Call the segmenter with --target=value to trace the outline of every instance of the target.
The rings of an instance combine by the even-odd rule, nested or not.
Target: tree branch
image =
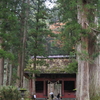
[[[97,30],[89,26],[89,24],[85,22],[85,24],[89,27],[95,32],[100,33],[100,31]]]

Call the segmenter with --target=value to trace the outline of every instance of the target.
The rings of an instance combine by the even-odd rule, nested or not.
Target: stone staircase
[[[74,98],[61,98],[63,99],[59,99],[62,100],[77,100]],[[49,99],[43,98],[36,98],[36,100],[47,100]],[[50,100],[51,100],[51,99],[50,98]],[[57,98],[57,100],[58,100],[58,99]]]

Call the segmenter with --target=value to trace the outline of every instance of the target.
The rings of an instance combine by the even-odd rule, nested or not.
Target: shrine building
[[[47,58],[41,58],[44,59],[45,59],[49,66],[50,67],[44,66],[40,67],[36,67],[42,72],[38,75],[36,73],[35,80],[35,85],[36,95],[37,99],[44,99],[42,100],[50,98],[50,92],[53,92],[55,97],[56,97],[59,92],[60,94],[61,99],[66,100],[75,100],[76,96],[75,90],[76,86],[76,74],[74,73],[67,73],[65,69],[67,66],[71,61],[72,60],[68,58],[70,57],[66,55],[66,56],[61,55],[58,55],[54,56],[48,56],[48,60]],[[29,78],[29,72],[27,71],[25,71],[25,78],[26,76],[29,80],[29,90],[31,94],[33,88],[32,83],[32,79]],[[37,59],[42,59],[40,58],[42,57],[37,57]],[[34,58],[35,57],[31,58],[34,59]]]

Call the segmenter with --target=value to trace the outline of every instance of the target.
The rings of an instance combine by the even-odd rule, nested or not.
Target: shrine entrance
[[[75,92],[76,84],[76,74],[59,73],[43,73],[45,74],[41,74],[36,76],[35,87],[37,99],[44,99],[42,100],[49,98],[50,96],[50,92],[53,92],[55,97],[56,97],[59,92],[60,94],[62,99],[71,100],[75,100],[76,96]],[[30,82],[29,85],[30,94],[33,93],[31,92],[33,88],[32,79],[30,79],[29,82]],[[26,75],[28,76],[27,72]]]
[[[62,74],[64,73],[60,74],[62,73],[57,74],[51,73],[53,74],[49,73],[51,74],[41,74],[40,76],[36,76],[36,92],[37,98],[43,98],[41,99],[46,98],[44,99],[49,98],[50,98],[50,92],[53,92],[54,96],[56,97],[59,92],[60,94],[62,99],[65,98],[74,98],[76,97],[74,89],[76,88],[76,74]],[[31,86],[30,88],[32,89]]]
[[[62,91],[62,82],[58,80],[59,81],[54,82],[50,81],[48,83],[48,97],[50,97],[50,92],[53,92],[55,98],[58,94],[59,92],[61,96],[62,94],[60,93],[62,93],[61,89]]]

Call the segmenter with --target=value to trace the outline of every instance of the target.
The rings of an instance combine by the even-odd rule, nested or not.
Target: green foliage
[[[97,96],[91,96],[90,100],[100,100],[100,95],[95,95]]]
[[[2,49],[0,49],[0,58],[2,58],[2,57],[6,59],[9,58],[11,60],[15,59],[14,58],[14,55],[12,53],[5,51]]]
[[[42,17],[46,15],[39,16],[41,15],[37,16],[37,14],[41,14],[43,12],[47,13],[44,5],[44,7],[41,5],[44,3],[43,1],[42,4],[40,2],[42,1],[38,0],[39,1],[35,3],[37,4],[33,4],[35,8],[36,7],[38,6],[36,5],[39,5],[36,11],[36,9],[33,10],[35,10],[34,15],[35,18],[28,20],[30,21],[29,26],[29,35],[27,43],[27,50],[29,51],[28,54],[28,55],[32,55],[36,56],[39,55],[37,56],[46,55],[46,44],[47,40],[46,42],[46,37],[50,34],[52,33],[48,30],[46,23],[46,19],[48,18],[45,19]]]
[[[60,2],[59,8],[60,7],[61,7],[61,11],[59,12],[63,12],[59,14],[62,16],[61,19],[61,21],[62,19],[64,24],[65,22],[64,28],[63,26],[61,37],[63,45],[64,51],[71,51],[73,47],[74,47],[77,42],[78,40],[79,42],[80,36],[81,28],[79,24],[77,24],[77,19],[75,15],[77,14],[76,11],[76,3],[75,2],[77,1],[73,0],[70,0],[72,1],[68,0],[67,1],[65,0],[64,1],[58,0],[58,2]],[[67,4],[67,6],[64,5]]]
[[[82,50],[80,54],[79,52],[78,55],[79,55],[81,60],[88,60],[89,59],[89,55],[87,51],[86,50]]]
[[[76,60],[72,60],[72,62],[67,65],[65,69],[67,73],[77,73],[78,69],[78,62]]]
[[[13,73],[12,71],[12,80],[11,84],[13,84],[14,85],[16,81],[19,77],[16,76],[17,72],[14,70],[18,70],[17,69],[18,64],[21,65],[18,61],[18,57],[19,57],[18,53],[20,53],[20,57],[22,55],[23,51],[22,46],[23,42],[22,42],[24,30],[24,28],[26,28],[24,21],[25,18],[25,20],[27,19],[25,14],[26,10],[26,7],[28,7],[26,2],[23,2],[26,0],[0,0],[0,43],[2,39],[2,43],[0,45],[1,49],[0,47],[0,58],[4,57],[4,63],[7,62],[6,61],[6,59],[10,61],[9,62],[10,66],[14,66],[12,68]],[[4,64],[4,65],[4,66],[1,67],[4,67],[6,65]]]
[[[78,54],[80,58],[80,60],[87,61],[90,63],[93,63],[94,62],[93,59],[92,60],[89,56],[89,54],[86,50],[82,50],[80,54],[78,51],[77,55]],[[94,57],[97,57],[97,54],[99,53],[96,53],[90,56]]]
[[[60,16],[61,22],[65,23],[65,24],[62,29],[60,36],[60,38],[63,44],[63,47],[62,47],[65,52],[68,51],[66,52],[74,51],[74,52],[76,51],[72,49],[74,48],[75,50],[76,45],[80,42],[81,42],[82,37],[85,38],[92,39],[89,41],[94,40],[93,45],[97,46],[96,45],[96,43],[94,43],[96,40],[96,36],[97,38],[98,33],[93,37],[91,34],[97,31],[92,31],[98,26],[93,22],[95,21],[95,17],[100,16],[98,12],[97,14],[97,10],[99,13],[100,5],[100,0],[97,0],[95,3],[94,0],[89,1],[89,0],[84,1],[80,0],[77,3],[77,0],[57,0],[58,4],[58,8],[60,8],[59,12]],[[77,9],[77,5],[82,5],[84,6],[80,6],[78,7],[82,10],[83,9],[87,9],[88,11],[87,13],[86,11],[87,20],[89,23],[88,27],[85,29],[82,28],[81,25],[78,24],[77,13],[78,12]],[[97,53],[98,51],[92,55],[90,55],[84,51],[82,51],[82,53],[80,55],[81,60],[83,59],[92,62],[94,61],[90,61],[92,60],[88,58],[91,56],[93,57],[98,56],[96,55],[100,53]],[[98,31],[99,29],[96,30]],[[81,8],[82,7],[84,8]]]
[[[0,20],[0,37],[3,41],[1,45],[0,43],[2,49],[0,49],[0,58],[3,57],[4,57],[4,59],[10,58],[8,59],[13,60],[14,58],[14,53],[11,51],[13,51],[19,47],[17,47],[19,43],[18,39],[20,38],[18,38],[19,28],[20,25],[19,24],[18,14],[14,13],[18,11],[16,9],[19,2],[19,0],[18,0],[15,2],[12,0],[6,1],[8,0],[1,0],[0,3],[1,4],[0,9],[0,15],[1,13]]]
[[[93,53],[92,58],[93,56],[93,59],[97,58],[100,54],[100,52],[97,52]]]
[[[62,42],[63,46],[62,48],[65,49],[63,50],[69,52],[74,51],[75,45],[79,42],[80,38],[80,36],[81,30],[80,25],[75,22],[71,21],[70,21],[68,22],[67,22],[63,28],[62,33],[61,35],[60,33],[60,38]]]
[[[0,89],[0,100],[20,100],[21,98],[21,94],[19,90],[15,87],[11,86],[1,86]]]
[[[27,68],[27,70],[32,72],[33,73],[37,73],[37,74],[39,73],[38,68],[38,66],[47,65],[45,61],[41,59],[42,60],[37,60],[37,58],[36,60],[37,56],[41,56],[46,57],[49,53],[48,54],[49,50],[49,45],[48,45],[49,43],[48,38],[54,37],[54,35],[48,27],[49,23],[48,21],[49,17],[49,12],[48,14],[49,10],[46,8],[45,4],[45,0],[38,0],[31,3],[31,5],[30,11],[33,13],[31,14],[30,15],[31,18],[29,20],[29,27],[28,32],[29,32],[28,36],[27,45],[26,52],[27,50],[28,63],[25,69],[26,70]],[[30,56],[34,56],[33,61],[30,62]],[[30,65],[33,64],[33,66]]]
[[[26,71],[27,71],[31,73],[32,74],[33,73],[39,75],[41,73],[41,69],[40,66],[48,66],[48,65],[44,59],[37,59],[36,61],[32,60],[29,60],[27,65],[25,69],[23,70]],[[34,70],[33,64],[36,63],[36,67],[38,67]]]
[[[60,9],[59,8],[59,13],[60,15],[58,16],[62,16],[60,18],[62,19],[60,20],[64,22],[64,23],[68,21],[70,19],[74,21],[77,19],[77,0],[57,0],[58,4],[58,6]],[[67,5],[67,6],[66,7],[66,5]]]

